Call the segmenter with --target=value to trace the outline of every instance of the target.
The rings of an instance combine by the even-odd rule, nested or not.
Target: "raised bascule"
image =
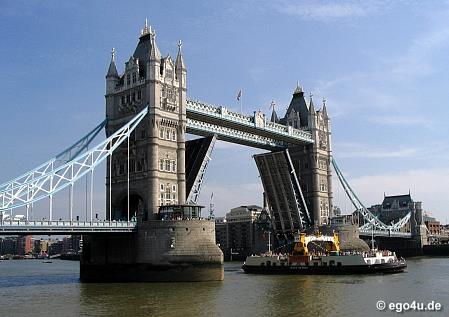
[[[254,156],[268,202],[274,232],[279,240],[291,241],[295,233],[325,224],[332,215],[332,166],[355,207],[366,220],[361,230],[371,230],[387,236],[402,233],[402,238],[422,240],[423,235],[419,228],[405,235],[400,229],[410,220],[411,215],[392,225],[384,224],[366,209],[352,190],[332,157],[331,124],[324,99],[321,109],[316,109],[311,96],[306,103],[302,87],[297,85],[284,118],[279,118],[274,108],[269,119],[259,110],[250,115],[235,112],[224,106],[216,106],[187,98],[187,70],[180,41],[176,58],[161,55],[156,42],[156,31],[145,23],[133,54],[125,64],[124,73],[118,74],[114,49],[106,77],[106,120],[62,153],[34,169],[0,186],[1,234],[84,234],[80,274],[83,281],[202,281],[223,279],[223,254],[215,243],[215,223],[201,216],[201,207],[197,202],[216,139],[269,151]],[[107,161],[106,189],[106,221],[94,220],[92,203],[94,170],[101,163]],[[83,221],[75,219],[73,207],[73,187],[77,181],[91,177],[90,204],[90,216]],[[54,215],[53,196],[65,189],[69,192],[68,218]],[[49,201],[49,218],[41,221],[32,220],[33,205],[45,199]],[[96,146],[91,146],[92,141],[104,127],[107,138]],[[187,132],[201,137],[186,141]],[[24,216],[17,216],[20,209],[25,209]]]

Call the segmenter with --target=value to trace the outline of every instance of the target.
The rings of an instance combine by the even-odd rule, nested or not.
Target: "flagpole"
[[[242,93],[240,98],[240,102],[241,114],[243,114],[242,107],[243,93]]]

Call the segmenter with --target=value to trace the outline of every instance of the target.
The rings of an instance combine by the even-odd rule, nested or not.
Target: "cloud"
[[[414,39],[412,41],[406,53],[392,61],[393,67],[391,73],[399,79],[413,79],[417,77],[425,76],[433,73],[437,71],[433,57],[440,48],[445,47],[449,45],[449,26],[446,21],[448,13],[446,16],[446,20],[441,24],[437,24],[430,31],[422,33]]]
[[[263,190],[261,182],[259,183],[253,183],[233,184],[223,185],[216,183],[210,183],[203,187],[199,202],[200,205],[208,206],[211,202],[211,195],[213,192],[213,203],[218,207],[215,211],[215,216],[223,216],[233,208],[243,205],[255,204],[260,206],[262,203],[262,196]]]
[[[410,147],[398,147],[392,148],[371,146],[366,144],[362,144],[354,142],[343,142],[334,144],[335,152],[340,154],[338,154],[338,158],[409,158],[416,157],[418,153],[420,153],[422,149]]]
[[[276,10],[280,13],[299,17],[306,20],[312,20],[321,21],[341,19],[366,16],[374,8],[367,3],[353,1],[339,2],[327,2],[319,1],[301,2],[301,3],[281,1],[276,6]]]
[[[373,123],[386,125],[399,126],[419,126],[428,128],[432,127],[432,122],[428,119],[422,117],[414,116],[400,115],[402,116],[394,115],[373,115],[375,116],[370,116],[366,119]]]

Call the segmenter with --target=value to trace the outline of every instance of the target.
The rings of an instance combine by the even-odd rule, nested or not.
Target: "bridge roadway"
[[[40,221],[12,220],[5,220],[1,222],[0,231],[0,235],[69,235],[92,234],[130,233],[135,232],[137,223],[136,221],[65,221],[54,221],[44,220]]]
[[[254,112],[254,116],[249,116],[231,111],[225,107],[212,105],[198,101],[188,99],[186,108],[187,120],[187,132],[197,135],[206,136],[216,134],[219,140],[246,145],[253,147],[269,150],[276,150],[284,148],[289,144],[297,145],[302,144],[310,144],[314,142],[310,131],[291,127],[269,121],[262,112]]]

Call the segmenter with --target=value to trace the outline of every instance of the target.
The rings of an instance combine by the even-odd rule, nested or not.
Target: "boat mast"
[[[268,239],[269,237],[268,246],[268,252],[271,253],[271,231],[268,231]]]

